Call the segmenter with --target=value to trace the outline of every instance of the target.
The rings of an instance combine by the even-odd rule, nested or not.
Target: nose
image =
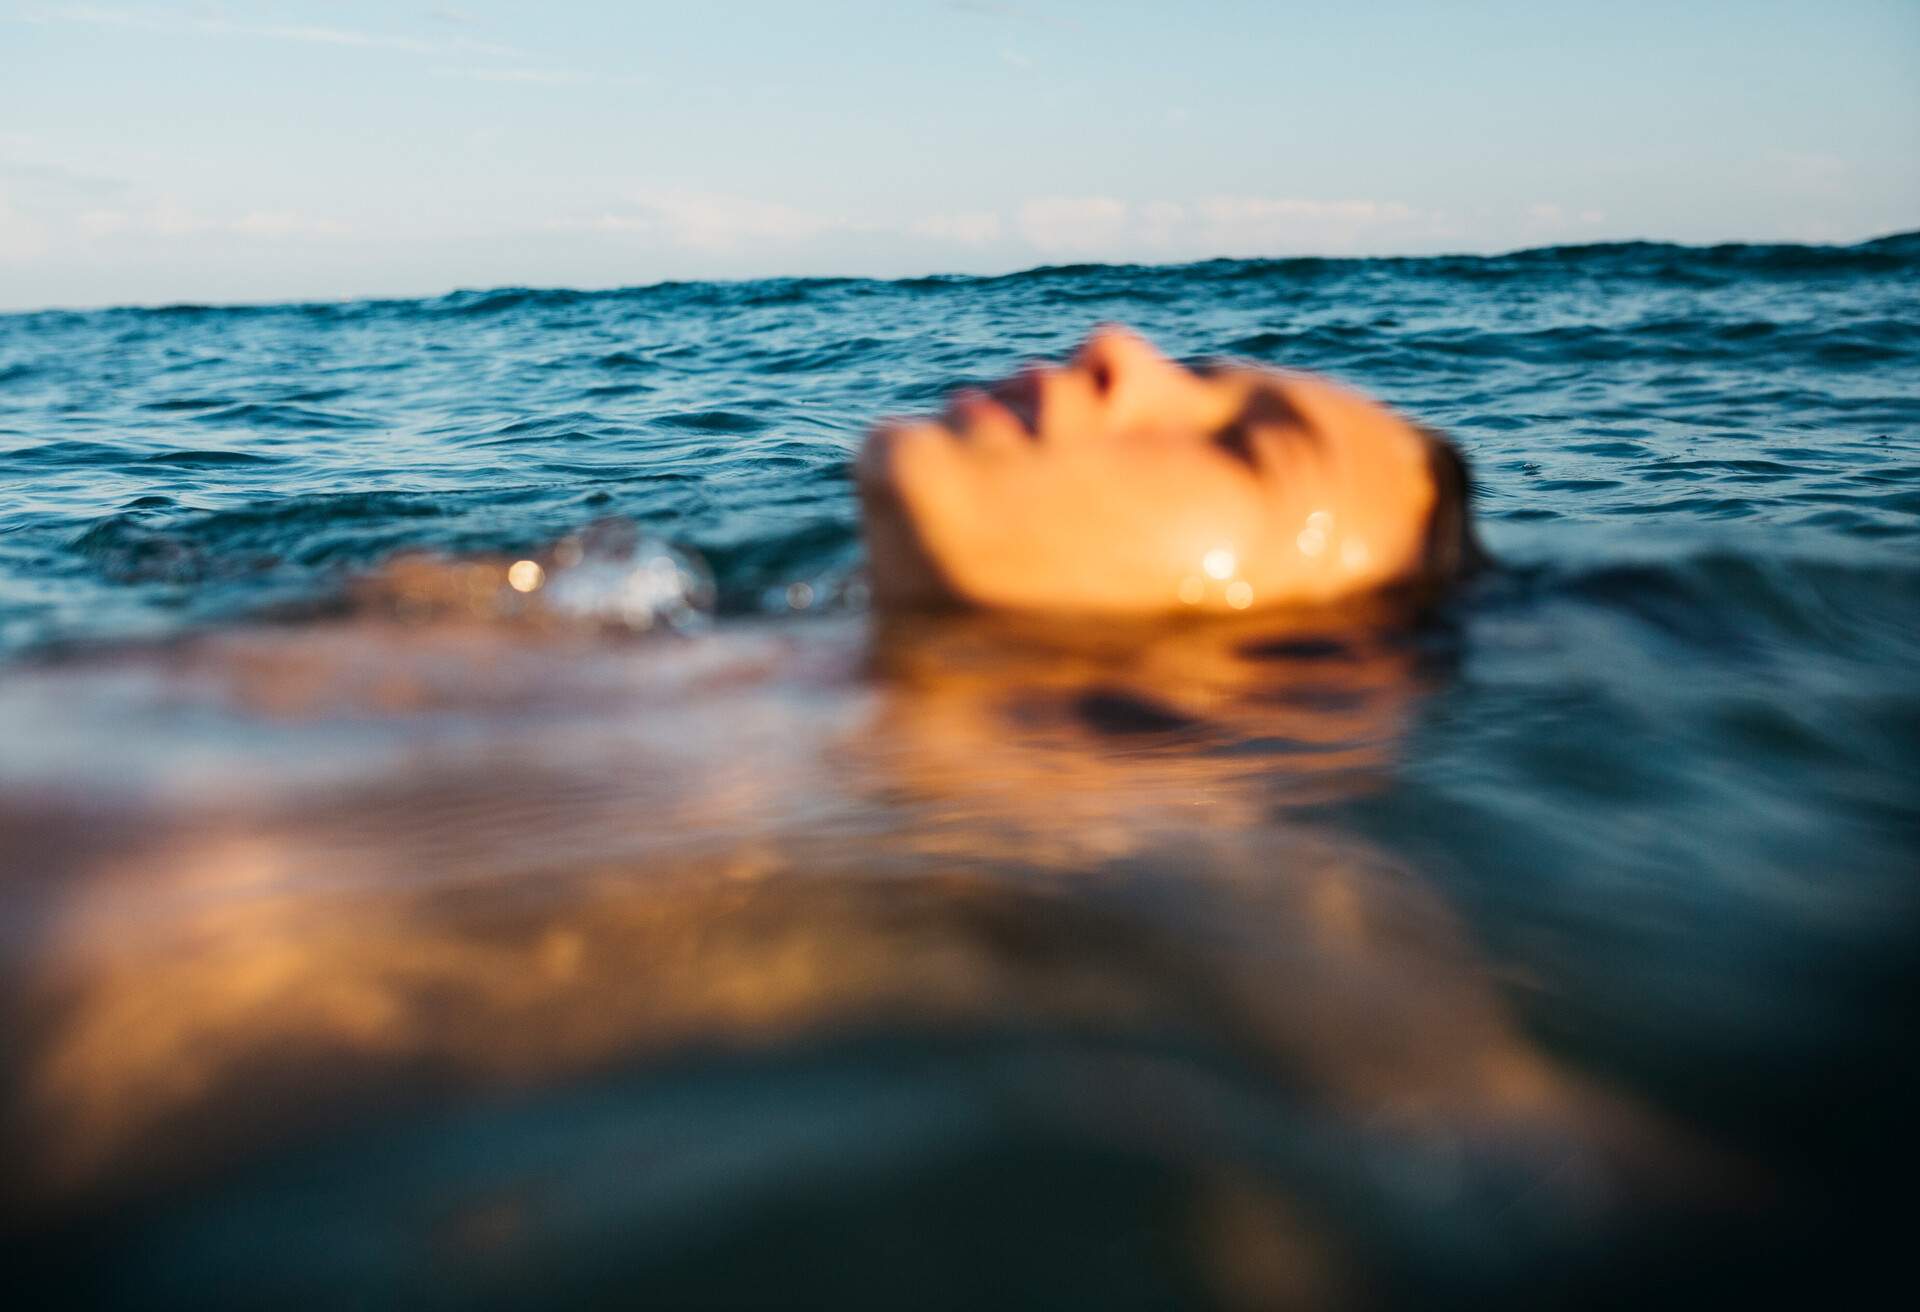
[[[1125,426],[1151,422],[1182,414],[1198,403],[1197,379],[1181,365],[1167,358],[1143,337],[1118,325],[1104,325],[1093,332],[1075,355],[1073,368],[1088,380],[1096,405],[1100,407],[1109,425]]]
[[[1098,327],[1091,333],[1075,355],[1074,364],[1089,374],[1098,393],[1109,397],[1127,389],[1134,380],[1153,377],[1173,370],[1177,367],[1141,336],[1121,326],[1108,324]]]

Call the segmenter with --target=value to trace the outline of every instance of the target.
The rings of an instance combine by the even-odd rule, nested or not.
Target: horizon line
[[[1175,270],[1214,264],[1315,263],[1391,263],[1454,260],[1494,261],[1561,251],[1591,251],[1635,247],[1658,247],[1699,252],[1739,248],[1782,248],[1837,252],[1857,250],[1920,236],[1920,226],[1849,242],[1750,240],[1688,242],[1654,238],[1623,238],[1517,247],[1492,252],[1442,251],[1419,254],[1302,254],[1251,256],[1218,256],[1162,263],[1133,261],[1076,261],[1037,264],[995,273],[941,271],[893,276],[821,274],[662,279],[600,286],[501,284],[490,286],[456,286],[440,292],[411,295],[368,294],[271,300],[117,302],[39,306],[21,309],[0,309],[0,320],[55,314],[96,314],[120,312],[211,311],[284,309],[431,302],[464,294],[483,295],[511,292],[538,294],[564,292],[584,296],[612,295],[673,287],[738,286],[770,282],[899,284],[940,280],[987,282],[1055,272],[1098,269]]]

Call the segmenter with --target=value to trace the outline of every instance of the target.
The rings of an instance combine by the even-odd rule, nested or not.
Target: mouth
[[[1047,382],[1052,371],[1037,366],[1027,368],[992,389],[991,396],[1036,442],[1039,436],[1041,408]]]
[[[1029,382],[1024,375],[988,389],[970,388],[961,390],[951,397],[942,415],[943,425],[958,438],[966,442],[986,432],[1013,432],[1030,442],[1039,442],[1040,389],[1037,382]]]

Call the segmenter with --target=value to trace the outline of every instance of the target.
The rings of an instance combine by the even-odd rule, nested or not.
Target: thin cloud
[[[975,16],[1042,26],[1064,31],[1085,31],[1082,24],[1047,13],[1031,6],[1001,3],[996,0],[947,0],[946,7],[950,10]]]
[[[1104,196],[1076,197],[1055,196],[1030,199],[1019,208],[1015,228],[1030,245],[1047,254],[1086,254],[1113,247],[1128,238],[1129,206],[1122,200]]]
[[[33,6],[19,12],[18,19],[35,24],[67,23],[126,30],[174,34],[230,35],[294,43],[389,51],[420,55],[466,54],[513,59],[527,54],[519,48],[458,37],[448,43],[398,34],[313,24],[261,24],[237,22],[218,15],[188,13],[172,10],[136,10],[87,5]]]
[[[1561,229],[1579,225],[1594,226],[1605,222],[1605,212],[1592,209],[1582,210],[1576,214],[1560,203],[1543,201],[1529,204],[1523,212],[1524,219],[1532,228]]]
[[[1364,238],[1422,223],[1430,217],[1403,203],[1365,199],[1331,200],[1230,196],[1205,197],[1192,206],[1194,223],[1185,237],[1219,254],[1257,254],[1296,249],[1353,250]]]
[[[252,211],[226,224],[225,230],[239,236],[272,239],[324,237],[347,236],[351,231],[348,225],[334,220],[288,211]]]
[[[997,212],[977,211],[928,216],[911,224],[908,230],[914,236],[971,246],[983,245],[996,241],[1001,235],[1003,225]]]
[[[439,53],[440,47],[435,43],[413,38],[318,26],[253,26],[229,24],[222,20],[207,20],[201,30],[223,31],[292,42],[376,49],[387,49],[423,54]]]
[[[1440,216],[1397,202],[1366,199],[1333,200],[1217,195],[1184,203],[1162,200],[1136,204],[1105,196],[1033,198],[1018,208],[1014,228],[1040,254],[1056,257],[1114,258],[1269,254],[1304,251],[1348,251],[1380,238],[1429,235]]]
[[[126,191],[128,185],[124,180],[86,173],[57,164],[13,162],[0,162],[0,180],[21,190],[54,195],[66,195],[99,198]]]
[[[12,206],[5,195],[0,194],[0,264],[24,264],[37,259],[45,253],[49,245],[49,234],[46,226]]]
[[[1443,215],[1394,201],[1217,195],[1181,202],[1158,200],[1141,203],[1106,195],[1034,197],[1006,211],[976,210],[933,214],[905,220],[874,222],[814,211],[775,201],[695,189],[671,189],[634,192],[628,204],[590,217],[555,220],[550,230],[620,235],[656,247],[710,255],[735,254],[774,247],[792,250],[830,238],[930,242],[1011,259],[1164,260],[1305,253],[1337,253],[1444,236]]]
[[[293,211],[252,210],[232,218],[214,218],[196,212],[168,199],[141,210],[94,208],[76,215],[71,224],[72,233],[85,241],[102,241],[137,236],[175,240],[212,235],[269,240],[335,238],[350,235],[353,229],[340,221]]]
[[[597,75],[576,70],[558,69],[525,69],[457,68],[441,67],[432,70],[432,76],[502,84],[520,84],[553,86],[590,84],[601,80]]]
[[[92,210],[81,213],[76,220],[76,227],[83,236],[96,239],[112,236],[127,229],[132,223],[131,217],[124,212],[112,210]]]
[[[670,246],[710,254],[730,253],[760,245],[793,245],[856,226],[845,220],[810,212],[794,206],[737,195],[693,189],[664,189],[635,192],[627,207],[582,220],[559,220],[549,225],[552,229],[626,234]]]

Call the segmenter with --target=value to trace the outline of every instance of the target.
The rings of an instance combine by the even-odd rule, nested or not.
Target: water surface
[[[120,1302],[607,1300],[953,1305],[1584,1302],[1843,1289],[1888,1262],[1902,1213],[1920,833],[1920,245],[1910,236],[1852,248],[1602,246],[1495,257],[1058,268],[1000,278],[680,284],[598,293],[509,289],[418,301],[0,316],[0,952],[6,1250],[66,1297]],[[865,423],[1071,345],[1104,319],[1128,321],[1176,355],[1234,354],[1342,376],[1456,436],[1474,463],[1484,535],[1504,566],[1435,615],[1343,613],[1112,631],[959,619],[882,624],[863,611],[849,459]],[[517,557],[547,568],[535,595],[506,586]]]

